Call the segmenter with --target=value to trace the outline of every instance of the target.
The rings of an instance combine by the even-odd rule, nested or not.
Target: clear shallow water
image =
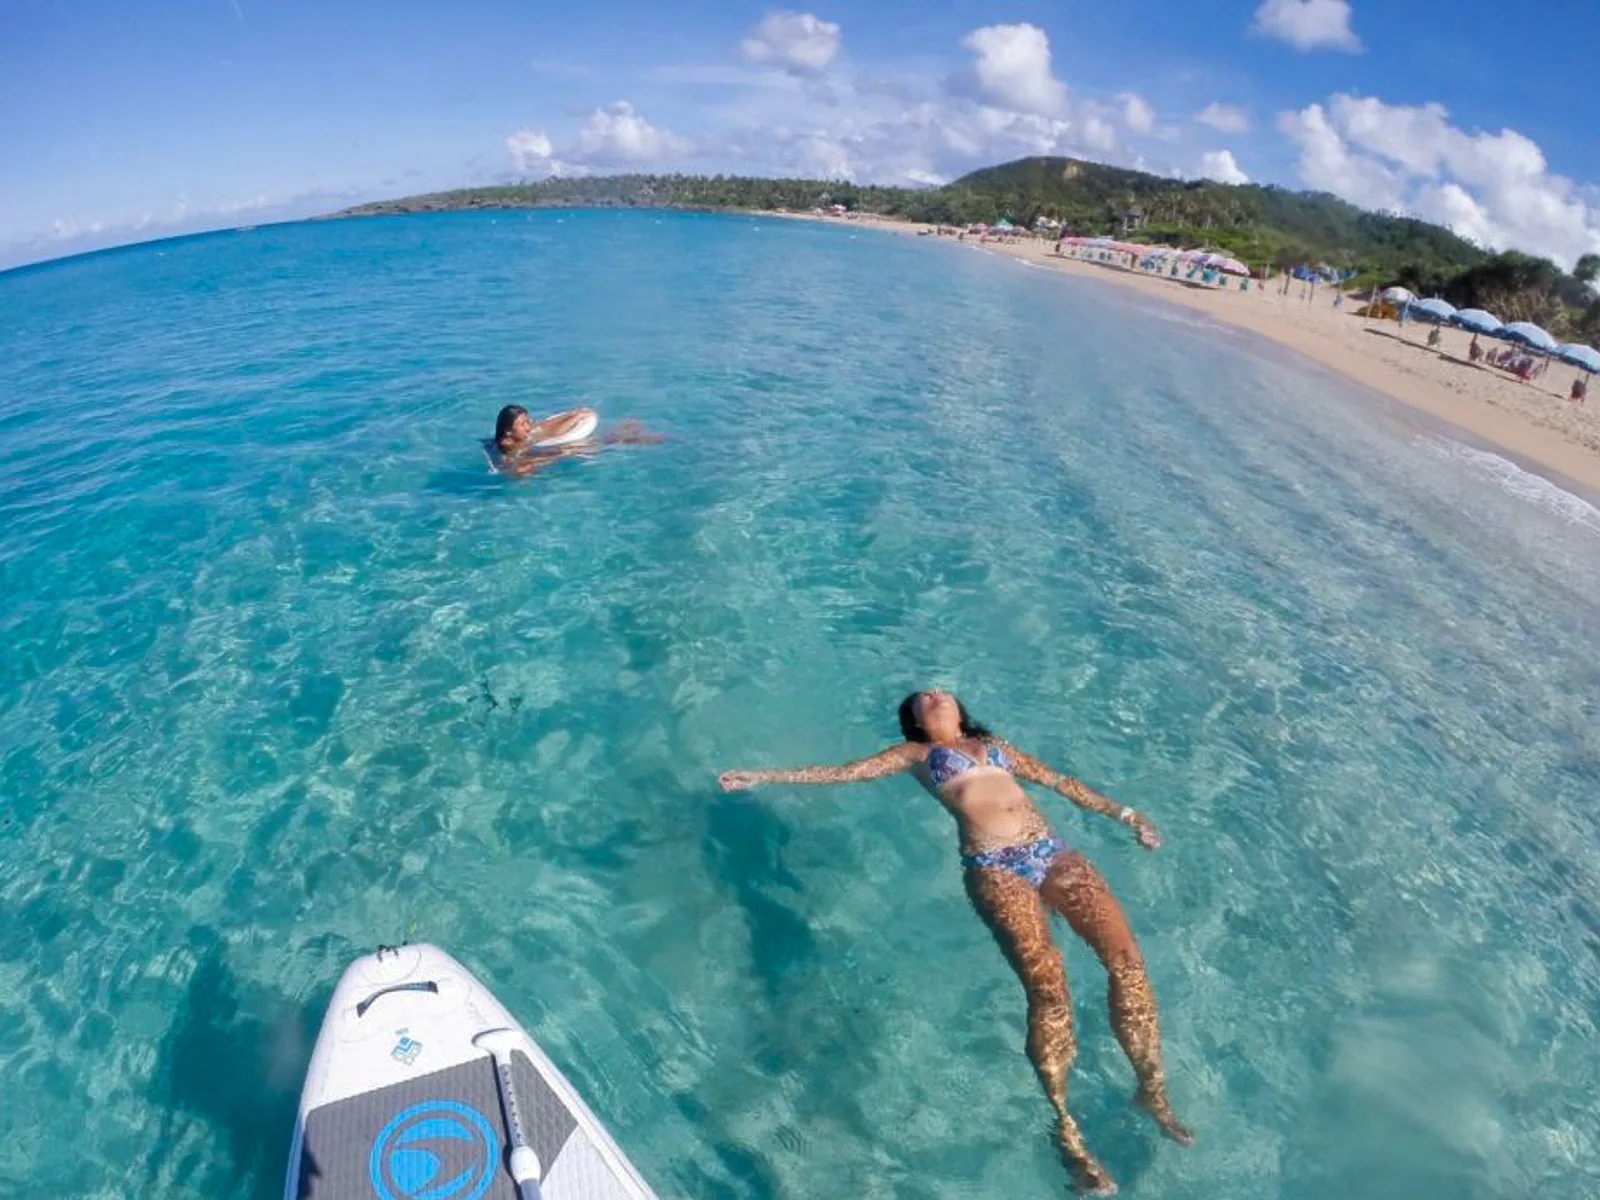
[[[1083,1043],[1074,1095],[1088,1138],[1134,1196],[1582,1197],[1600,1189],[1597,653],[1600,541],[1591,512],[1393,415],[1332,377],[1179,313],[979,253],[807,224],[646,214],[538,214],[310,224],[163,244],[0,277],[0,1072],[0,1191],[34,1195],[276,1196],[301,1072],[337,971],[376,942],[427,937],[473,964],[541,1037],[665,1195],[1048,1195],[1066,1186],[1022,1047],[1022,994],[963,899],[947,819],[908,781],[719,797],[719,768],[852,758],[890,740],[899,696],[918,684],[950,685],[1003,734],[1157,817],[1168,846],[1140,855],[1116,826],[1052,809],[1116,887],[1142,938],[1161,1000],[1176,1101],[1203,1141],[1189,1153],[1164,1144],[1125,1104],[1133,1083],[1107,1028],[1098,967],[1068,946]],[[640,417],[674,437],[513,483],[488,476],[478,446],[498,405],[515,401]]]

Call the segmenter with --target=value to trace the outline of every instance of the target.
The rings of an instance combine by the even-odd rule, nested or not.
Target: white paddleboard
[[[654,1194],[560,1071],[480,981],[441,949],[422,944],[383,949],[350,965],[335,990],[318,1038],[302,1094],[286,1179],[285,1200],[532,1200],[654,1200]]]

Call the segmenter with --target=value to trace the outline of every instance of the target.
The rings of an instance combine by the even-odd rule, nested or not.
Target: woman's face
[[[533,423],[527,413],[520,413],[514,419],[511,429],[512,439],[517,442],[527,441],[531,436],[533,431]]]
[[[936,730],[942,733],[952,726],[959,732],[959,710],[955,697],[947,692],[935,690],[921,692],[916,703],[915,710],[919,725],[932,736]]]

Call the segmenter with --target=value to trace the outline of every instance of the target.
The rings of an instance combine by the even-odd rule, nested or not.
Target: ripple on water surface
[[[1596,1191],[1597,961],[1596,532],[1577,509],[1419,430],[1319,371],[1098,287],[959,250],[796,223],[632,214],[534,214],[307,224],[167,243],[0,276],[0,788],[0,1067],[19,1103],[0,1108],[0,1185],[24,1195],[276,1196],[302,1069],[338,970],[380,940],[434,939],[482,973],[549,1047],[665,1195],[1047,1195],[1066,1184],[1025,1058],[1022,993],[963,900],[948,821],[908,781],[719,797],[718,769],[857,757],[894,736],[893,705],[917,684],[950,685],[1005,735],[1154,815],[1168,845],[1143,856],[1116,826],[1051,809],[1112,882],[1140,933],[1162,1003],[1175,1099],[1203,1142],[1187,1153],[1165,1144],[1125,1104],[1133,1082],[1107,1027],[1099,968],[1067,946],[1083,1044],[1072,1095],[1088,1137],[1132,1195],[1170,1197],[1592,1196]],[[505,402],[595,404],[673,435],[516,484],[489,477],[476,441]]]

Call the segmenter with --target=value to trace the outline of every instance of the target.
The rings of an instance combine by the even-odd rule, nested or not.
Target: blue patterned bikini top
[[[938,746],[931,749],[926,756],[925,764],[934,786],[941,787],[949,781],[978,767],[980,763],[961,750],[953,747]],[[987,748],[986,765],[1010,771],[1013,766],[1013,759],[1000,747],[991,743]]]

